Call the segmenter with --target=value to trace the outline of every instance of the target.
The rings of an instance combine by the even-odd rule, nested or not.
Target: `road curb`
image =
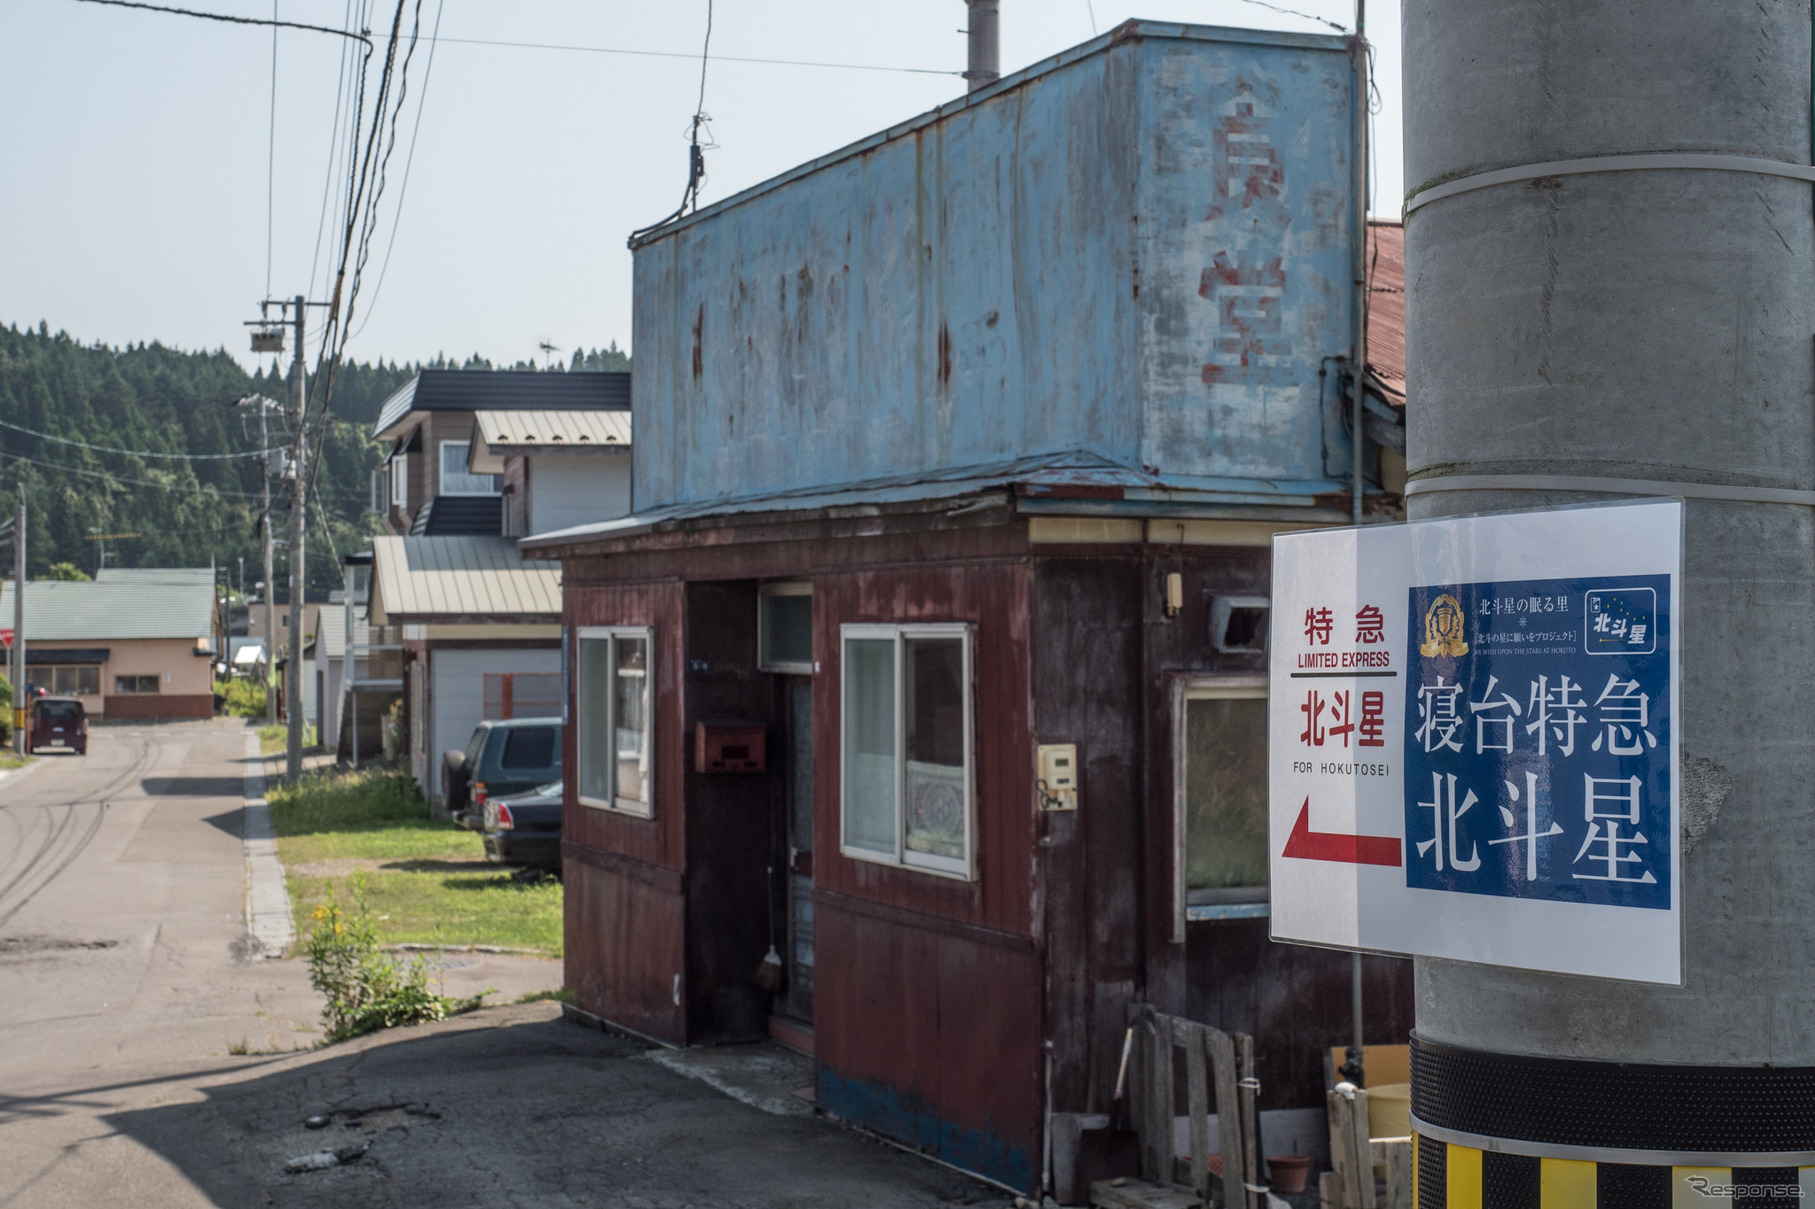
[[[257,733],[249,730],[245,735],[246,771],[244,775],[243,838],[246,872],[245,912],[248,931],[257,943],[260,957],[273,959],[282,957],[295,941],[294,922],[283,869],[278,858],[265,793],[264,762]]]

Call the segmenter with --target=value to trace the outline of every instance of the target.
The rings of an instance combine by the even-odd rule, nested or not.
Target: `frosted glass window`
[[[895,707],[895,642],[891,639],[847,638],[844,649],[845,692],[843,821],[845,846],[892,857],[897,854]]]
[[[948,624],[908,626],[849,625],[843,629],[843,790],[842,801],[843,849],[847,855],[967,877],[971,874],[974,802],[972,729],[971,636],[966,626]]]
[[[1267,887],[1269,879],[1268,840],[1267,699],[1258,695],[1189,699],[1185,702],[1184,755],[1186,849],[1185,883],[1188,890],[1225,890]]]

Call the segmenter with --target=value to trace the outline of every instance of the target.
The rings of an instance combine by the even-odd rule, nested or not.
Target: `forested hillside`
[[[52,564],[68,562],[92,574],[99,559],[94,533],[112,534],[106,544],[110,566],[231,566],[244,557],[250,582],[259,563],[260,461],[254,458],[200,460],[148,457],[143,454],[231,454],[259,447],[257,413],[233,405],[249,393],[287,400],[287,386],[276,366],[250,375],[226,352],[185,352],[153,343],[119,348],[83,344],[42,324],[36,330],[0,326],[0,447],[0,515],[10,515],[21,484],[29,502],[29,575],[41,577]],[[384,451],[368,437],[382,400],[417,371],[418,365],[377,362],[345,364],[339,374],[317,490],[321,513],[311,515],[306,549],[311,592],[339,585],[335,553],[359,548],[380,525],[369,509],[371,476]],[[575,355],[571,366],[557,365],[554,370],[629,369],[629,361],[614,347]],[[493,366],[475,355],[462,364],[437,357],[431,367],[485,370]],[[280,549],[278,583],[288,582]],[[70,443],[136,452],[117,453]]]

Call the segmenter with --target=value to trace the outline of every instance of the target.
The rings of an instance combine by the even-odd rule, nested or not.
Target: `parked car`
[[[488,797],[482,813],[482,827],[486,856],[490,861],[560,872],[563,782],[557,780],[525,793]]]
[[[78,698],[41,696],[31,700],[26,750],[32,752],[43,749],[72,750],[79,755],[86,755],[88,732],[84,705]]]
[[[465,752],[448,751],[443,758],[444,802],[455,824],[476,831],[483,825],[482,813],[488,798],[521,793],[562,778],[562,721],[558,718],[531,718],[483,722],[476,728]]]

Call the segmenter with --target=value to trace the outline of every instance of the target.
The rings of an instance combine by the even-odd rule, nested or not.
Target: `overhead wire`
[[[326,232],[330,198],[333,194],[337,173],[341,132],[341,112],[348,88],[349,68],[346,43],[342,42],[337,84],[326,175],[314,251],[312,257],[307,296],[314,296],[323,238]],[[346,0],[343,17],[343,25],[351,27],[353,23],[354,0]]]
[[[270,298],[274,241],[274,160],[275,138],[275,109],[277,90],[278,29],[275,24],[278,17],[278,0],[272,0],[272,44],[271,77],[268,136],[267,179],[267,255],[265,297]]]
[[[457,44],[662,58],[691,59],[697,57],[689,52],[640,50],[628,48],[511,41],[490,39],[444,37],[439,41]],[[914,74],[963,76],[963,71],[887,65],[720,55],[719,62]]]
[[[662,227],[684,215],[691,203],[697,211],[699,189],[705,177],[703,151],[699,134],[710,118],[703,110],[713,16],[713,0],[707,0],[705,35],[701,53],[701,76],[698,102],[691,123],[691,137],[689,153],[689,177],[680,204],[673,213],[651,224],[633,231],[629,237],[633,240],[645,233]]]
[[[217,461],[260,457],[281,451],[281,447],[222,454],[187,454],[124,449],[93,444],[74,439],[57,436],[24,427],[1,419],[0,426],[45,440],[98,452],[145,458],[191,461]]]
[[[145,3],[134,0],[76,0],[76,2],[192,17],[226,23],[287,28],[330,34],[364,42],[370,47],[369,39],[365,34],[318,25],[261,18],[250,18],[227,14]]]
[[[413,157],[426,98],[426,90],[431,74],[444,0],[437,0],[435,24],[429,40],[429,49],[419,93],[418,105],[412,129],[403,176],[399,187],[397,204],[393,216],[390,234],[378,277],[373,287],[366,314],[359,327],[352,332],[349,340],[356,339],[369,321],[388,272],[388,266],[401,222],[401,213],[413,162]]]

